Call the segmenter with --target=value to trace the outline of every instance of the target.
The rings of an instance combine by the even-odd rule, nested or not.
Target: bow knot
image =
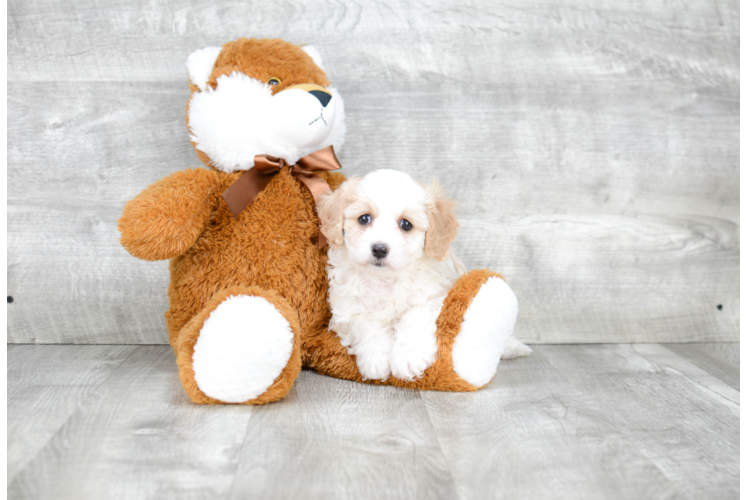
[[[256,155],[254,159],[255,166],[247,170],[223,193],[223,197],[234,218],[238,218],[241,213],[270,182],[275,175],[287,164],[284,159],[266,155]],[[326,181],[314,172],[319,171],[330,171],[342,168],[331,145],[327,147],[303,157],[294,165],[290,166],[291,174],[308,187],[317,205],[323,196],[332,192]],[[327,242],[325,236],[319,231],[318,248],[323,248]]]

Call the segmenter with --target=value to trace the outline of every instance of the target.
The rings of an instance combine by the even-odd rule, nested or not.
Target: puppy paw
[[[413,309],[403,316],[396,327],[395,340],[390,357],[390,367],[393,376],[403,380],[412,381],[423,376],[424,372],[435,362],[438,348],[436,337],[436,323],[441,307],[441,301],[429,307],[417,308]]]
[[[388,357],[388,353],[378,352],[371,352],[366,354],[358,353],[356,357],[356,362],[360,373],[364,380],[376,380],[385,381],[389,378],[391,371]]]
[[[391,375],[397,378],[408,381],[412,381],[423,376],[423,373],[434,363],[436,355],[436,348],[432,355],[430,351],[412,352],[405,346],[396,344],[391,355],[390,362]]]
[[[527,356],[533,352],[531,348],[517,340],[513,335],[509,340],[507,345],[504,350],[503,354],[501,356],[501,360],[509,360],[521,357]]]

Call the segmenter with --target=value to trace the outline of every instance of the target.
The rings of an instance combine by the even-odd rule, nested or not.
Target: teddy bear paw
[[[213,311],[204,323],[195,346],[192,359],[196,382],[200,390],[208,396],[223,402],[236,403],[249,401],[263,394],[273,383],[288,363],[293,349],[294,333],[288,321],[272,304],[262,297],[242,295],[228,297]]]
[[[518,309],[516,296],[504,280],[498,277],[492,277],[487,280],[473,299],[464,317],[460,332],[455,340],[452,353],[453,366],[456,373],[464,380],[476,387],[481,387],[487,384],[495,374],[499,362],[512,336]]]

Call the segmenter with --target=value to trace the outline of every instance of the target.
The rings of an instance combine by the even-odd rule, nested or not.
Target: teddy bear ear
[[[318,50],[314,46],[310,45],[305,45],[300,47],[312,58],[314,62],[319,68],[324,70],[322,58]]]
[[[221,50],[221,47],[208,47],[192,52],[188,57],[186,63],[187,70],[190,82],[196,86],[202,91],[206,90],[208,81],[212,72],[215,63]]]

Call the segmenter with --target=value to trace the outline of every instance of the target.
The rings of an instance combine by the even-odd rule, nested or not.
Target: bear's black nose
[[[330,101],[332,96],[328,93],[323,91],[317,90],[311,90],[313,91],[309,91],[309,93],[316,97],[319,100],[323,107],[327,107],[326,106],[329,102]]]
[[[372,253],[377,259],[381,259],[385,257],[388,253],[389,249],[388,249],[387,245],[379,243],[372,245]]]

